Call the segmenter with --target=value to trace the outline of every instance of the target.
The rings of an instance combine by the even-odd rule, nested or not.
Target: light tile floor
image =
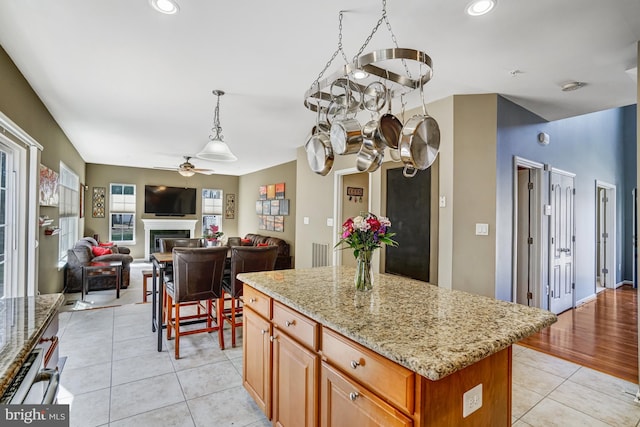
[[[227,349],[222,352],[218,347],[217,334],[199,334],[184,337],[181,341],[181,359],[175,360],[173,356],[173,341],[166,343],[163,352],[156,352],[156,336],[150,329],[150,304],[130,304],[117,307],[60,313],[60,355],[67,357],[62,376],[59,402],[71,404],[71,426],[85,427],[96,426],[217,426],[271,426],[242,387],[241,376],[242,354],[241,348],[230,349],[230,332],[225,330]],[[634,402],[637,385],[516,345],[513,352],[513,426],[523,427],[530,426],[640,426],[640,406]]]

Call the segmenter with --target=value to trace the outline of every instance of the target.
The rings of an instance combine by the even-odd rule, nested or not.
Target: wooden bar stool
[[[146,303],[147,301],[147,296],[151,294],[151,291],[148,291],[148,279],[152,278],[153,276],[153,270],[144,270],[142,271],[143,279],[143,302]]]

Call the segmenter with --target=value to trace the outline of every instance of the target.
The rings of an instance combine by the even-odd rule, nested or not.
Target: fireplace
[[[160,252],[160,239],[167,238],[190,238],[191,236],[190,230],[150,230],[150,245],[149,249],[151,253],[156,252]]]
[[[172,237],[170,238],[185,237],[189,238],[195,236],[195,226],[198,220],[196,219],[191,220],[183,219],[142,219],[145,231],[145,259],[149,260],[150,253],[157,251],[157,239],[164,237]]]

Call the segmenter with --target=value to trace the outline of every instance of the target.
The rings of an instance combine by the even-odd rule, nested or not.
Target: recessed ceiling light
[[[157,11],[164,14],[175,14],[179,11],[179,7],[177,3],[173,0],[149,0],[152,7]]]
[[[472,16],[480,16],[485,14],[489,12],[496,6],[497,0],[474,0],[468,5],[466,9],[466,13]]]
[[[573,91],[581,88],[585,86],[587,84],[583,82],[573,81],[574,82],[569,82],[564,84],[561,86],[561,90],[566,92],[569,91]]]

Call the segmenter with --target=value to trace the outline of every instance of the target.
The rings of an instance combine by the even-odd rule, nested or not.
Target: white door
[[[550,202],[551,207],[550,228],[550,291],[549,296],[550,300],[549,307],[553,313],[560,313],[574,306],[574,289],[575,259],[574,205],[575,191],[574,187],[575,175],[573,174],[553,169],[550,178]]]

